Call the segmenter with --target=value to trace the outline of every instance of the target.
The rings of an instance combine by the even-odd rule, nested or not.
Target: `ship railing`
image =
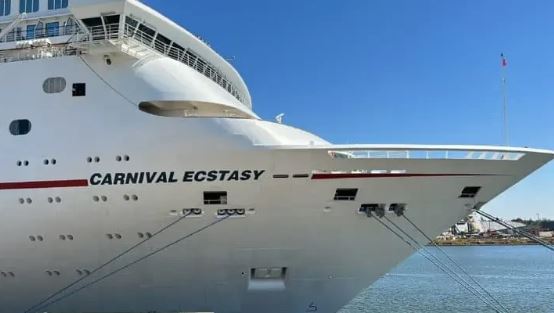
[[[429,150],[354,150],[350,151],[346,150],[330,150],[329,155],[335,159],[435,159],[458,160],[499,160],[516,161],[521,159],[526,154],[519,152],[493,151],[469,150],[439,150],[431,149]]]
[[[0,39],[0,42],[13,42],[24,41],[56,37],[67,36],[71,36],[76,34],[80,32],[79,26],[75,25],[63,25],[61,26],[37,27],[30,29],[26,30],[18,29],[14,29],[4,36],[4,38]]]
[[[242,101],[243,98],[240,93],[226,77],[211,64],[201,58],[195,53],[189,49],[187,49],[175,44],[168,40],[162,41],[157,33],[150,34],[137,28],[136,26],[128,24],[124,24],[122,33],[119,24],[109,24],[103,25],[88,27],[86,33],[81,33],[75,37],[75,42],[93,42],[119,39],[124,41],[129,46],[133,46],[139,44],[185,64],[206,76],[226,90],[238,100]]]
[[[12,50],[7,53],[3,52],[0,52],[0,63],[7,63],[20,61],[35,60],[49,58],[53,58],[67,56],[71,56],[80,55],[81,52],[77,49],[64,47],[49,47],[47,48],[42,48],[38,51],[34,51],[26,49]]]

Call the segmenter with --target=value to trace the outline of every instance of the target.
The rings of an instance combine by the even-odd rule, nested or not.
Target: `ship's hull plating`
[[[187,311],[297,313],[304,312],[334,312],[414,251],[375,220],[358,212],[363,203],[407,204],[406,215],[432,237],[467,215],[477,203],[488,201],[551,159],[552,155],[529,150],[518,161],[469,159],[465,160],[365,159],[333,159],[328,152],[333,146],[283,147],[274,144],[262,121],[206,118],[196,119],[157,117],[140,111],[111,88],[78,57],[63,59],[25,62],[16,66],[3,65],[4,71],[14,82],[0,86],[2,94],[11,95],[0,122],[6,126],[13,119],[28,118],[34,126],[28,136],[11,136],[8,132],[0,134],[2,149],[0,164],[4,189],[0,190],[0,271],[15,275],[0,278],[0,312],[22,312],[81,277],[85,270],[92,270],[142,240],[139,234],[153,233],[177,219],[182,208],[202,208],[203,214],[198,217],[188,217],[60,295],[71,294],[41,311],[62,312],[168,312]],[[87,82],[87,97],[74,99],[68,92],[57,95],[43,95],[41,86],[45,77],[36,73],[65,77],[70,82]],[[170,247],[73,295],[71,291],[215,221],[221,221]],[[287,268],[281,283],[257,284],[253,282],[252,269]],[[142,172],[158,175],[152,182],[132,183],[104,179],[108,175]],[[212,181],[195,179],[195,172],[234,171],[253,173],[246,179],[219,176]],[[224,205],[205,205],[203,191],[227,191],[228,203]],[[394,172],[398,175],[316,176],[316,172],[353,173],[357,170]],[[355,200],[337,201],[333,199],[337,188],[355,188],[359,190]],[[217,210],[242,207],[248,211],[244,217],[219,218]],[[401,218],[388,211],[387,216],[423,243],[423,238]],[[468,186],[481,186],[476,198],[459,198],[461,191]],[[30,86],[25,94],[16,93],[16,86]],[[55,185],[65,181],[83,182],[79,185]],[[18,161],[29,161],[29,166],[18,166]],[[166,174],[166,179],[158,179],[161,172]]]

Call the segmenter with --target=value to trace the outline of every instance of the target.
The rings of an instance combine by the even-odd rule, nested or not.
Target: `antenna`
[[[504,144],[509,147],[509,143],[508,120],[508,106],[507,91],[507,87],[506,70],[508,63],[503,53],[501,53],[501,64],[502,70],[501,68],[502,85],[503,107],[503,130]]]
[[[282,114],[278,114],[275,118],[275,120],[278,124],[282,124],[283,123],[283,119],[285,115],[284,113],[280,113]]]

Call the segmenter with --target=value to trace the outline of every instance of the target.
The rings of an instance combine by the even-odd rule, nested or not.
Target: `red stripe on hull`
[[[82,179],[84,180],[65,180],[43,181],[16,182],[0,183],[0,190],[6,190],[29,189],[36,189],[57,188],[80,187],[88,187],[88,180]]]
[[[331,173],[323,173],[319,174],[313,174],[312,177],[313,180],[329,179],[338,179],[361,178],[401,178],[408,177],[456,177],[479,176],[494,176],[496,175],[482,174],[400,174],[402,173],[394,174],[382,174],[360,173],[339,173],[335,174]]]

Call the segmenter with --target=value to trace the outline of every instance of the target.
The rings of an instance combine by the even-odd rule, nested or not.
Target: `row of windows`
[[[52,37],[59,36],[60,32],[60,22],[51,22],[45,24],[45,28],[42,23],[27,25],[26,30],[26,39],[32,39],[44,37]]]
[[[54,37],[68,35],[73,35],[78,31],[78,27],[75,22],[71,17],[61,25],[61,22],[53,22],[47,23],[39,22],[36,24],[30,24],[23,28],[19,27],[12,29],[1,41],[11,42],[12,41],[26,40],[42,38],[49,37]]]
[[[19,12],[22,13],[28,13],[37,12],[39,8],[39,0],[20,0],[20,8]]]
[[[20,0],[19,5],[19,13],[28,13],[37,12],[39,9],[39,0]],[[53,10],[67,8],[68,6],[68,0],[48,0],[48,9]],[[11,0],[0,0],[0,16],[7,16],[11,14]]]
[[[66,8],[68,7],[68,0],[48,0],[48,9],[51,10]]]
[[[39,9],[39,0],[20,0],[20,5],[19,12],[22,13],[28,13],[37,12]],[[68,7],[68,0],[48,0],[48,9],[51,10],[66,8]]]

